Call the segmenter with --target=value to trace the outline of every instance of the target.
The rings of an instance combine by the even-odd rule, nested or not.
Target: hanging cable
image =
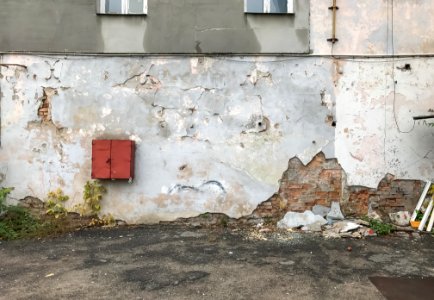
[[[395,56],[394,34],[394,0],[391,0],[392,7],[391,10],[391,37],[392,59],[392,68],[393,90],[393,116],[397,129],[399,133],[409,133],[413,131],[414,130],[416,121],[414,119],[413,121],[413,125],[410,130],[406,131],[402,131],[399,126],[396,114],[396,88],[397,82],[395,76],[395,60],[394,56]]]

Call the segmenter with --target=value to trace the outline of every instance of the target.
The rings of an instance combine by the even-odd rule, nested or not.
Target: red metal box
[[[134,175],[134,159],[135,145],[134,141],[126,140],[92,140],[92,172],[91,177],[94,179],[133,179]]]

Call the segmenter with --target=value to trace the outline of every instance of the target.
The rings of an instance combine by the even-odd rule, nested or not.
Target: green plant
[[[66,216],[68,212],[66,208],[64,206],[64,202],[68,201],[70,196],[64,195],[63,191],[59,188],[55,191],[50,191],[47,196],[47,198],[46,205],[48,209],[46,211],[47,214],[52,215],[57,219],[57,218]]]
[[[0,213],[6,206],[5,202],[7,197],[14,189],[13,187],[7,187],[9,188],[2,187],[0,190]]]
[[[93,181],[87,181],[84,187],[83,198],[83,203],[78,206],[81,215],[88,216],[97,216],[101,209],[101,201],[103,196],[106,192],[105,188],[99,181],[95,180]]]
[[[31,215],[28,210],[22,207],[11,205],[7,205],[5,201],[7,197],[11,192],[14,188],[0,188],[0,239],[15,239],[30,236],[36,231],[40,228],[40,222]]]
[[[371,229],[374,230],[377,235],[386,235],[390,234],[393,228],[393,227],[391,224],[385,223],[379,220],[373,219],[368,217],[364,217],[366,218],[362,218],[366,221],[369,222],[370,226]]]
[[[416,210],[416,216],[415,221],[421,221],[423,217],[423,212],[420,210]]]

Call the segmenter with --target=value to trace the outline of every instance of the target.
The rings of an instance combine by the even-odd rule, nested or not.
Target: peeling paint
[[[311,0],[311,47],[314,54],[336,54],[337,57],[240,56],[188,57],[109,57],[2,55],[0,68],[1,118],[0,180],[3,185],[16,187],[12,196],[18,199],[30,195],[43,199],[49,190],[61,187],[71,198],[70,207],[81,201],[83,186],[90,179],[91,157],[91,140],[96,138],[131,139],[136,141],[136,177],[133,183],[114,181],[103,182],[108,191],[103,204],[103,213],[109,213],[130,223],[168,221],[181,217],[192,217],[204,212],[224,213],[235,218],[248,215],[279,190],[279,183],[291,157],[307,165],[320,151],[328,158],[338,159],[349,185],[376,187],[385,174],[390,173],[401,179],[430,179],[434,173],[434,141],[432,128],[413,122],[412,116],[426,113],[433,110],[434,59],[430,57],[401,58],[397,60],[374,58],[359,59],[339,58],[338,54],[391,54],[390,17],[391,1],[341,1],[338,16],[338,42],[332,51],[326,41],[331,27],[327,1]],[[432,53],[432,26],[425,24],[420,35],[422,22],[396,22],[395,33],[404,31],[402,26],[409,26],[411,38],[395,35],[395,53]],[[259,16],[245,16],[243,28],[249,27],[250,46],[265,52],[277,49]],[[186,49],[209,51],[214,42],[208,37],[228,33],[225,26],[195,26],[196,38],[180,45]],[[121,45],[107,43],[108,35],[113,25],[102,24],[102,40],[95,41],[99,47],[121,51],[125,45],[133,45],[136,51],[152,50],[148,42],[156,38],[148,36],[142,41]],[[395,4],[395,12],[410,20],[425,11],[430,12],[434,7],[429,1],[420,0],[410,8],[408,0]],[[144,33],[152,29],[147,26],[131,31]],[[294,27],[289,17],[279,21]],[[283,48],[291,47],[291,39],[283,41]],[[267,19],[275,26],[275,17]]]

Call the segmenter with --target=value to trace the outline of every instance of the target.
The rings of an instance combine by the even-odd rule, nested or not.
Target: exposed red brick
[[[418,180],[404,180],[396,179],[392,174],[387,174],[379,183],[377,189],[360,186],[348,186],[345,180],[346,177],[344,171],[336,159],[326,159],[323,153],[318,153],[309,164],[305,165],[297,158],[293,158],[289,161],[288,166],[281,179],[279,191],[271,198],[258,206],[253,215],[261,217],[270,217],[279,218],[289,211],[303,211],[311,208],[317,204],[328,206],[334,201],[339,201],[343,212],[347,215],[362,216],[368,213],[370,205],[384,214],[401,210],[413,210],[423,189],[423,182]]]

